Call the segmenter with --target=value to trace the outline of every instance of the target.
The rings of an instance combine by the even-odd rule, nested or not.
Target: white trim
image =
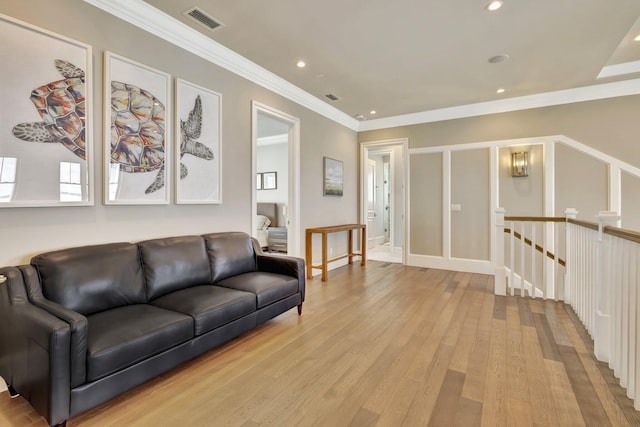
[[[496,243],[495,245],[497,235],[496,228],[496,217],[495,212],[499,207],[499,147],[489,147],[490,155],[490,223],[490,260],[496,266],[498,257]]]
[[[359,128],[360,122],[343,112],[244,57],[218,43],[201,33],[141,0],[83,0],[86,2],[171,43],[267,89],[355,131]]]
[[[597,77],[598,79],[603,78],[623,75],[636,73],[640,72],[640,61],[632,61],[630,62],[622,63],[618,64],[610,65],[603,67],[601,71]]]
[[[287,239],[288,249],[287,254],[293,256],[300,256],[300,144],[300,119],[253,100],[252,103],[252,161],[251,174],[252,195],[251,208],[252,212],[251,223],[251,236],[255,235],[257,227],[256,221],[257,207],[257,193],[255,175],[257,171],[256,158],[257,136],[257,116],[259,112],[269,115],[289,124],[289,160],[288,164],[289,170],[289,187],[288,192],[287,215],[288,222],[287,227]]]
[[[451,192],[452,188],[451,179],[451,150],[446,150],[442,152],[442,204],[442,252],[444,258],[451,259],[451,210],[452,196]]]
[[[622,223],[622,177],[621,168],[612,164],[608,164],[609,192],[608,210],[612,212],[616,212],[619,217],[615,225],[617,227],[621,227]]]
[[[490,261],[469,259],[451,258],[447,259],[443,257],[409,254],[407,265],[426,268],[430,268],[465,272],[492,275],[495,273],[494,267]]]
[[[543,186],[544,190],[543,197],[543,211],[545,216],[551,217],[555,216],[555,149],[556,143],[552,140],[548,140],[543,143]]]
[[[427,123],[492,114],[501,113],[537,108],[623,96],[640,94],[640,79],[623,81],[537,94],[494,101],[490,101],[427,111],[360,122],[359,131],[365,131]]]
[[[288,142],[289,136],[287,132],[283,134],[257,138],[257,145],[259,146],[263,146],[274,145]]]

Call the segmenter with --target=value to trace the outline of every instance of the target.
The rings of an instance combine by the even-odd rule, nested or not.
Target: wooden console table
[[[361,265],[365,267],[366,261],[366,225],[362,224],[346,224],[344,225],[310,228],[306,229],[306,260],[307,278],[312,279],[312,268],[322,269],[322,281],[327,281],[327,267],[328,263],[342,259],[349,258],[349,264],[352,264],[354,256],[361,256]],[[329,259],[327,255],[327,234],[338,232],[348,231],[348,254]],[[312,265],[312,233],[318,233],[322,235],[322,265]],[[353,231],[361,229],[361,252],[353,252]]]

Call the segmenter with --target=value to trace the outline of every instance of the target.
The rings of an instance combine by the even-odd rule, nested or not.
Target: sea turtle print
[[[165,134],[165,105],[149,92],[134,85],[115,81],[111,81],[111,140],[110,163],[119,164],[120,170],[130,173],[148,172],[158,170],[156,177],[153,182],[144,192],[148,194],[156,191],[164,186]]]
[[[64,79],[56,81],[40,86],[32,91],[30,98],[41,118],[42,122],[21,123],[13,127],[12,132],[14,136],[25,141],[47,143],[60,143],[81,159],[86,160],[85,121],[85,72],[70,62],[56,58],[54,65]]]
[[[187,121],[180,120],[181,143],[180,148],[180,159],[187,153],[206,160],[212,160],[214,157],[213,151],[203,144],[195,140],[201,137],[202,117],[202,104],[200,94],[195,99],[194,107],[189,113]],[[188,175],[187,167],[181,163],[180,166],[180,178],[183,179]]]

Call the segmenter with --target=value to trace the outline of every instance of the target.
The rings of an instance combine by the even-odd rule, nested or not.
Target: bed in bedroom
[[[277,226],[277,203],[257,203],[257,225],[256,236],[262,248],[265,249],[268,247],[268,228],[271,226]]]

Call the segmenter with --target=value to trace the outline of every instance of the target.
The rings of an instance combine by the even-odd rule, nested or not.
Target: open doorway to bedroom
[[[408,143],[406,139],[387,141],[361,143],[361,200],[360,204],[361,221],[367,225],[367,258],[371,260],[400,263],[404,263],[405,231],[405,207],[406,201],[405,190],[406,152]]]
[[[299,255],[298,209],[299,167],[299,119],[253,101],[253,204],[253,222],[252,226],[253,236],[257,238],[264,251],[278,254]]]

